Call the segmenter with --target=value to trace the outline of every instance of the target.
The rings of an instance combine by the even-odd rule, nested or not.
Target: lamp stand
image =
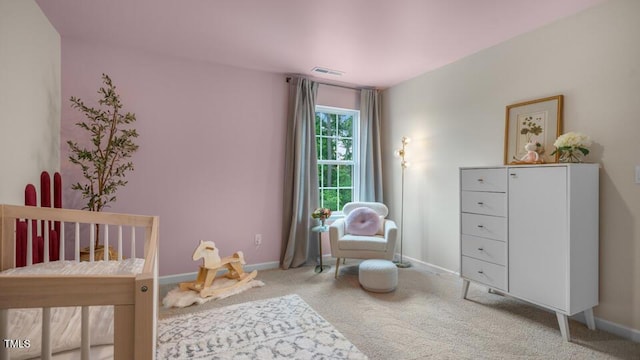
[[[409,139],[403,136],[402,141],[402,149],[397,152],[401,158],[401,170],[402,168],[401,177],[401,211],[400,228],[401,232],[400,243],[400,257],[399,261],[394,261],[394,264],[399,268],[408,268],[413,265],[409,262],[403,260],[403,248],[404,226],[404,204],[405,170],[409,163],[405,161],[405,149],[406,145],[409,141]]]

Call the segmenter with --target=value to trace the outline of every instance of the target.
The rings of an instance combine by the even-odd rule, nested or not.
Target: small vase
[[[321,226],[324,227],[325,225],[325,221],[327,220],[323,218],[322,220],[321,218]]]
[[[559,161],[562,163],[582,163],[584,155],[580,150],[576,149],[575,150],[571,149],[569,150],[561,151],[559,157]]]

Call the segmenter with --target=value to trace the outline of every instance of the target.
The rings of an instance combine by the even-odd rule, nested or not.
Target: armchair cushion
[[[359,207],[350,212],[345,219],[346,227],[346,231],[348,234],[368,236],[376,235],[379,231],[380,225],[380,215],[373,209],[366,207]]]
[[[378,236],[367,236],[351,235],[347,234],[340,239],[337,244],[340,250],[360,250],[381,251],[385,251],[387,248],[387,241],[384,237]]]

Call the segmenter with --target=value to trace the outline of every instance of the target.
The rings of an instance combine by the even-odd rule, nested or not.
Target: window
[[[328,208],[334,211],[340,211],[345,203],[352,201],[357,201],[358,195],[358,136],[359,111],[322,106],[316,106],[315,122],[319,185],[320,206]]]

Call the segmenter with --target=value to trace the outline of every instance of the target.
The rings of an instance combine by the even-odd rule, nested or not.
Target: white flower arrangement
[[[568,132],[558,137],[554,143],[556,149],[550,154],[550,156],[560,152],[561,158],[565,155],[569,162],[580,162],[580,161],[576,154],[578,150],[580,152],[585,156],[589,154],[589,148],[592,144],[592,141],[590,137],[582,133]]]

